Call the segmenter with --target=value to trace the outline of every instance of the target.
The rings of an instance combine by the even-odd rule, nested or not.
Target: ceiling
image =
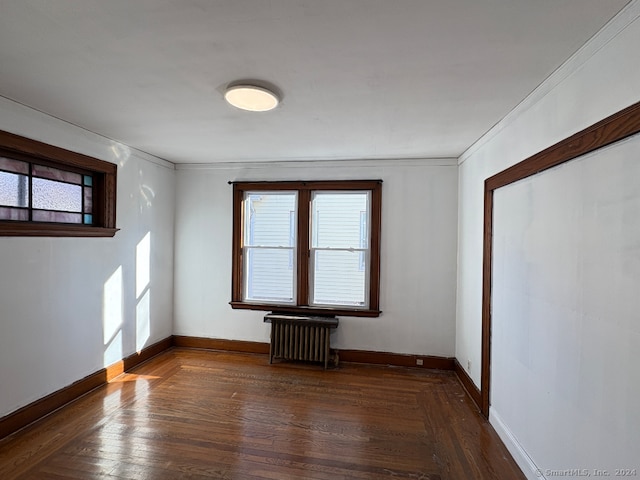
[[[501,119],[627,4],[626,0],[153,0],[0,0],[0,95],[125,144],[176,163],[208,163],[243,161],[457,157]],[[271,83],[282,92],[282,104],[273,112],[251,113],[226,105],[221,94],[228,83],[244,79],[256,79]]]

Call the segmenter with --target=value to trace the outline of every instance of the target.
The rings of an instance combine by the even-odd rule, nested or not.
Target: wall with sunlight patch
[[[0,237],[0,417],[70,384],[172,334],[173,308],[173,276],[174,172],[172,164],[126,147],[8,100],[0,98],[0,129],[118,164],[118,188],[117,227],[121,229],[114,238],[34,238]]]

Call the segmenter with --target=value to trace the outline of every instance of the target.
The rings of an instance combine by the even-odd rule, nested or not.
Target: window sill
[[[379,317],[382,312],[378,310],[356,309],[351,309],[343,307],[338,307],[334,308],[326,307],[295,306],[285,305],[248,303],[232,301],[230,304],[233,309],[242,309],[268,311],[283,313],[294,313],[304,315],[334,316],[334,315],[358,317]]]
[[[61,224],[39,223],[5,222],[0,222],[0,236],[47,237],[113,237],[119,229],[78,225]]]

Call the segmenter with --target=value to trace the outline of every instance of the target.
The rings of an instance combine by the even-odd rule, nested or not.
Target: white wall
[[[172,164],[126,147],[8,100],[0,98],[0,129],[118,164],[118,183],[117,226],[121,229],[114,238],[104,239],[0,237],[0,417],[82,378],[142,348],[172,334],[173,306],[173,235],[175,195],[175,172]],[[150,252],[146,255],[143,240],[149,232]]]
[[[343,317],[332,341],[338,348],[445,356],[453,356],[455,331],[455,281],[457,166],[453,159],[408,161],[278,163],[269,165],[177,166],[175,318],[175,334],[265,342],[269,342],[269,326],[263,323],[264,312],[231,309],[229,305],[231,289],[232,190],[228,180],[275,180],[382,179],[383,208],[382,213],[381,316],[377,318]]]
[[[630,5],[522,104],[460,158],[459,181],[459,234],[456,356],[465,368],[467,359],[472,360],[471,376],[476,385],[480,384],[481,309],[483,201],[484,183],[485,179],[610,115],[640,100],[640,67],[635,59],[637,46],[640,42],[640,3],[636,0]]]
[[[456,325],[456,356],[466,369],[468,359],[471,363],[470,375],[476,384],[480,385],[481,333],[483,190],[485,179],[615,112],[640,100],[640,70],[637,60],[637,47],[640,43],[640,3],[636,0],[630,5],[514,111],[460,158],[459,180],[458,277]],[[524,451],[518,451],[513,437],[509,437],[512,424],[499,424],[494,420],[500,413],[495,405],[492,409],[492,419],[503,439],[526,470],[531,466],[525,462],[529,446],[523,443]],[[545,440],[562,456],[570,447],[550,435]],[[538,424],[541,430],[535,433],[544,435],[542,418],[533,417],[528,423],[534,430]],[[544,392],[528,392],[534,399]],[[548,353],[543,350],[536,355],[544,355]],[[592,420],[604,422],[603,418]]]
[[[575,468],[608,470],[613,477],[616,468],[639,468],[640,454],[640,384],[636,370],[640,357],[640,181],[640,134],[628,140],[498,190],[494,197],[494,239],[492,340],[492,413],[513,435],[542,472]]]

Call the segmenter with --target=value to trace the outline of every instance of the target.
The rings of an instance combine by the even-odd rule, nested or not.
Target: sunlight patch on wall
[[[106,366],[122,358],[123,345],[122,344],[123,304],[123,279],[122,266],[119,266],[104,284],[103,289],[103,334],[104,348],[103,365]]]
[[[123,167],[131,157],[131,152],[130,148],[120,143],[113,142],[110,148],[114,158],[120,167]]]
[[[105,348],[103,360],[103,364],[105,367],[113,364],[119,361],[123,358],[123,334],[122,330],[118,330],[114,337],[109,343],[105,345]]]
[[[147,233],[140,242],[136,245],[136,297],[138,300],[149,285],[150,281],[150,265],[151,233],[147,231]]]
[[[154,197],[155,199],[155,193],[152,188],[145,184],[141,184],[140,188],[140,192],[141,196],[144,201],[144,205],[148,208],[152,207],[153,202]]]
[[[150,290],[147,290],[137,303],[136,308],[136,349],[139,353],[143,349],[150,336]]]
[[[151,252],[151,232],[148,232],[136,246],[136,350],[139,352],[143,349],[151,334],[150,329],[150,280],[151,274],[150,270]]]

